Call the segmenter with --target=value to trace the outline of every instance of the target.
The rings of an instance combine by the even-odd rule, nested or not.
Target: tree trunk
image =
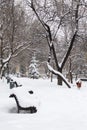
[[[62,79],[58,74],[57,79],[57,83],[58,85],[62,85]],[[62,72],[62,68],[59,68],[58,70],[61,74]]]
[[[70,82],[73,83],[73,81],[72,72],[70,70]]]
[[[73,79],[72,74],[72,69],[71,58],[69,60],[70,67],[69,65],[69,80],[72,84],[73,82],[73,81],[72,77]]]

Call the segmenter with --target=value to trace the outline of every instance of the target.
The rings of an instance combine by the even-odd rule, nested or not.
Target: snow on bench
[[[33,113],[37,112],[38,104],[39,104],[38,100],[33,91],[28,91],[22,88],[14,88],[14,90],[13,88],[9,97],[12,98],[14,98],[16,102],[18,111],[19,114],[21,110],[26,111],[30,112],[28,113]]]

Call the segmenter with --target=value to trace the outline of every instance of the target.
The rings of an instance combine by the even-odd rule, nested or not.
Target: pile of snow
[[[38,108],[40,100],[39,102],[38,98],[34,92],[31,94],[28,92],[31,90],[27,90],[23,87],[17,87],[19,88],[14,88],[11,90],[11,94],[17,95],[16,96],[19,102],[20,106],[25,107],[36,106],[34,107]]]

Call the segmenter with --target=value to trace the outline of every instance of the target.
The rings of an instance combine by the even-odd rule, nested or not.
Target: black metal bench
[[[87,81],[87,78],[81,78],[81,81]]]
[[[21,105],[18,98],[16,94],[13,93],[8,97],[13,98],[14,98],[16,102],[17,106],[17,113],[20,113],[22,111],[20,110],[26,111],[30,113],[36,113],[37,111],[37,110],[36,106],[31,106],[27,107],[21,106]],[[34,91],[29,91],[29,94],[34,94],[32,92]]]
[[[8,76],[5,78],[7,79],[7,83],[10,83],[11,78]]]
[[[15,80],[14,82],[12,78],[10,81],[10,89],[14,88],[15,87],[21,87],[23,85],[19,85]]]

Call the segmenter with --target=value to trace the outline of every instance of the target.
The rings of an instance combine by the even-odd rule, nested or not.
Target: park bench
[[[22,95],[20,90],[20,93],[16,92],[18,93],[15,92],[11,93],[9,97],[12,98],[14,98],[16,102],[17,108],[17,113],[20,113],[21,111],[31,113],[36,113],[37,111],[37,109],[35,101],[35,96],[33,99],[33,91],[26,91],[27,94],[23,96],[23,92]],[[23,99],[23,97],[24,97],[24,98]]]
[[[7,83],[10,83],[11,79],[8,75],[6,78],[7,79]]]
[[[12,78],[10,81],[10,89],[14,88],[15,87],[21,87],[23,85],[18,84],[16,80],[15,82]]]
[[[11,77],[7,76],[6,78],[7,80],[7,84],[8,82],[10,86],[10,90],[11,89],[15,87],[21,87],[22,85],[17,83],[17,81],[13,80]]]
[[[87,78],[81,78],[81,81],[87,81]]]

